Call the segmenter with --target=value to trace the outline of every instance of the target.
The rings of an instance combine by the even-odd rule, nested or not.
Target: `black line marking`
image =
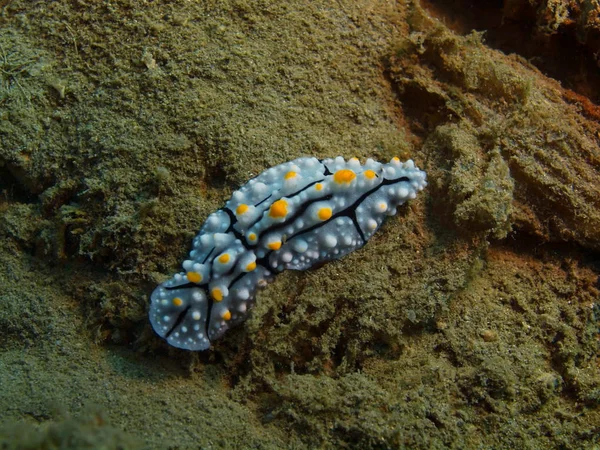
[[[312,182],[308,184],[302,188],[295,192],[282,198],[292,198],[314,185],[320,182],[323,182],[324,180],[325,179],[321,179]]]
[[[226,231],[225,232],[233,231],[235,234],[235,230],[233,227],[237,222],[237,218],[233,212],[233,211],[228,208],[229,207],[224,207],[220,209],[223,211],[229,216],[230,220],[230,224]]]
[[[212,298],[209,294],[207,285],[199,285],[191,282],[184,285],[169,287],[165,286],[164,288],[167,290],[181,289],[198,288],[203,290],[205,294],[207,301],[207,315],[205,327],[205,335],[208,340],[208,331],[210,323],[212,307],[214,302]],[[182,314],[186,313],[192,307],[189,304],[184,311],[179,315],[174,326],[165,336],[167,339],[174,330],[183,320],[184,316]]]
[[[361,240],[365,243],[366,239],[362,230],[358,222],[356,215],[356,210],[354,210],[349,216],[352,221],[353,225],[360,236]]]
[[[299,194],[312,186],[317,183],[324,181],[324,179],[320,179],[322,180],[317,180],[310,183],[305,186],[292,194],[280,197],[273,201],[274,202],[283,199],[289,199]],[[248,229],[252,228],[264,218],[265,214],[268,214],[268,209],[265,209],[261,215],[251,224],[248,225],[247,228]],[[277,193],[281,192],[281,189],[273,192],[267,199]],[[259,203],[259,204],[265,201],[266,199]],[[253,248],[252,246],[249,248]],[[257,241],[258,242],[259,238]]]
[[[185,316],[190,309],[192,305],[188,305],[182,312],[180,312],[172,328],[165,334],[165,338],[168,338],[173,332],[183,321],[185,317]]]
[[[208,333],[210,325],[211,319],[211,314],[214,302],[212,298],[209,294],[207,289],[206,293],[207,301],[207,315],[205,325],[205,333],[206,339],[210,341],[209,335]]]
[[[319,159],[319,163],[323,166],[324,170],[324,175],[327,176],[331,175],[333,174],[323,162],[325,160]]]
[[[282,222],[274,225],[269,228],[265,229],[258,237],[258,242],[264,233],[280,229],[285,227],[296,220],[300,216],[306,212],[306,211],[311,205],[320,201],[330,200],[333,196],[333,194],[329,194],[322,197],[311,199],[302,204],[295,213],[287,218]]]
[[[401,182],[407,182],[411,180],[407,177],[399,177],[401,178],[390,180],[384,179],[381,183],[363,194],[351,205],[335,214],[329,219],[326,221],[318,223],[289,237],[288,240],[289,240],[312,231],[333,221],[339,217],[349,217],[353,222],[363,241],[363,246],[366,241],[363,232],[358,223],[356,215],[356,210],[360,204],[368,197],[378,190],[383,186]]]
[[[190,282],[189,283],[182,285],[174,286],[168,287],[170,286],[164,286],[164,289],[169,290],[182,289],[186,289],[194,287],[200,287],[200,286],[194,283]]]
[[[276,274],[280,273],[282,271],[278,271],[275,266],[275,268],[270,267],[270,265],[268,259],[270,255],[274,252],[274,250],[270,250],[261,258],[257,258],[256,263],[262,267],[267,271],[269,272],[273,272]]]
[[[253,206],[257,207],[269,199],[273,194],[272,192],[270,195]]]
[[[230,283],[228,286],[228,289],[232,287],[233,285],[247,274],[251,272],[243,272],[243,271],[235,277]]]
[[[209,253],[207,255],[203,261],[202,264],[205,264],[206,262],[209,258],[212,253],[215,249],[215,247],[213,247]]]
[[[340,217],[349,217],[352,221],[363,242],[363,246],[367,240],[365,237],[363,232],[358,223],[356,215],[356,209],[365,199],[383,186],[401,182],[409,182],[411,178],[405,177],[399,177],[401,178],[389,180],[385,179],[378,185],[369,191],[360,196],[352,205],[337,213],[325,222],[321,222],[314,225],[291,236],[287,236],[287,240],[289,241],[299,236],[310,232]],[[275,275],[281,272],[277,267],[273,268],[269,263],[269,257],[275,251],[271,250],[264,255],[263,257],[256,260],[257,264],[262,266],[266,270],[275,274]]]

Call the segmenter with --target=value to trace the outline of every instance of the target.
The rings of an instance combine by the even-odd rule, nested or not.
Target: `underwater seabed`
[[[127,1],[0,2],[0,448],[591,448],[600,445],[599,295],[600,185],[598,181],[600,126],[593,69],[597,27],[587,8],[526,2],[481,6],[459,1],[450,9],[440,2],[291,2],[270,4],[252,1],[138,3]],[[427,187],[386,221],[366,245],[339,260],[305,271],[285,271],[258,294],[252,315],[199,353],[172,348],[154,333],[148,319],[151,291],[179,269],[201,224],[244,183],[270,167],[304,156],[326,159],[340,155],[365,161],[412,160],[427,173]]]

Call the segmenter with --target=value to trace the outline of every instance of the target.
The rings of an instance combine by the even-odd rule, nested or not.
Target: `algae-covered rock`
[[[437,22],[415,2],[362,2],[225,0],[217,2],[154,1],[140,5],[130,0],[0,1],[0,367],[2,420],[17,426],[2,432],[2,447],[79,446],[131,447],[120,430],[126,430],[153,448],[564,448],[597,446],[599,415],[598,334],[600,330],[597,253],[599,240],[598,107],[580,93],[568,91],[520,57],[503,55],[484,40],[492,33],[454,34],[452,16]],[[283,273],[259,295],[251,318],[200,354],[170,348],[153,334],[147,319],[148,296],[154,287],[179,267],[201,223],[244,182],[273,165],[301,156],[389,159],[396,154],[427,170],[429,186],[420,197],[401,208],[365,247],[340,260],[310,271]],[[582,10],[559,8],[567,2],[553,1],[542,4],[555,10],[560,24],[550,36],[561,37]],[[80,418],[84,401],[98,404],[105,415]],[[65,420],[54,417],[48,405],[58,404],[69,413]],[[569,46],[569,54],[577,60],[577,46]],[[442,2],[426,2],[432,10]]]
[[[506,163],[497,148],[487,152],[481,147],[475,130],[464,122],[458,125],[452,124],[438,126],[425,143],[425,151],[451,157],[438,160],[441,165],[432,167],[431,171],[433,178],[432,188],[435,192],[434,201],[436,208],[443,214],[451,214],[454,227],[464,233],[486,232],[496,238],[503,239],[510,230],[510,223],[509,219],[512,208],[514,183]]]
[[[599,249],[600,242],[599,123],[581,113],[581,107],[555,82],[530,69],[516,57],[503,55],[484,46],[478,34],[459,38],[417,11],[413,24],[416,29],[398,48],[398,54],[390,59],[390,74],[397,86],[402,104],[418,124],[432,133],[427,147],[433,172],[445,167],[452,171],[447,184],[436,187],[449,190],[453,203],[467,201],[451,211],[455,223],[506,228],[512,223],[515,228],[536,236],[544,241],[573,241],[585,247]],[[451,179],[472,166],[473,170],[459,184],[471,184],[459,187]],[[474,177],[482,170],[478,191],[474,190]],[[488,198],[463,198],[470,188],[474,195]],[[510,195],[515,195],[511,206],[506,205]],[[433,105],[428,110],[422,105]]]
[[[88,412],[79,417],[49,422],[40,427],[24,423],[8,423],[0,424],[0,447],[7,450],[30,450],[42,449],[46,450],[65,449],[103,449],[107,450],[116,449],[140,449],[145,447],[140,440],[129,434],[106,423],[106,419],[101,412],[94,413]]]

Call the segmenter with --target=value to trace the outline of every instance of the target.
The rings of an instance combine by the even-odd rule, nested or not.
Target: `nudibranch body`
[[[341,157],[323,160],[310,157],[303,157],[268,169],[237,190],[223,208],[209,215],[193,242],[193,248],[183,264],[183,271],[158,286],[151,295],[150,320],[155,332],[175,347],[191,350],[205,350],[228,329],[246,319],[254,303],[257,289],[264,286],[278,273],[286,269],[305,270],[316,264],[337,259],[363,246],[378,229],[386,217],[394,215],[398,206],[415,197],[426,185],[426,173],[416,168],[412,160],[402,163],[397,157],[384,165],[369,158],[363,166],[356,157],[346,161]]]

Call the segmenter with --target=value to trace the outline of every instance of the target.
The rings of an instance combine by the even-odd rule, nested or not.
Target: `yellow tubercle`
[[[221,289],[217,288],[213,288],[211,292],[211,295],[214,300],[219,302],[223,300],[223,293]]]
[[[241,204],[237,207],[236,212],[237,215],[242,215],[247,212],[249,208],[247,204]]]
[[[231,318],[231,312],[228,310],[227,310],[223,312],[221,316],[223,320],[229,321]]]
[[[332,209],[328,207],[324,207],[319,209],[318,214],[319,219],[323,221],[328,220],[332,215]]]
[[[334,181],[339,184],[347,184],[351,182],[356,176],[355,172],[349,169],[342,169],[335,172],[334,177]]]
[[[230,255],[227,253],[223,253],[225,254],[220,255],[218,259],[218,262],[222,264],[224,264],[228,263],[230,259]]]
[[[322,183],[318,183],[315,185],[315,189],[318,191],[321,191],[323,189],[323,185]]]
[[[275,218],[284,218],[287,214],[287,208],[288,204],[286,200],[282,199],[276,201],[271,205],[269,213],[270,217]]]
[[[181,298],[177,297],[176,297],[172,299],[172,301],[173,305],[178,307],[182,305],[183,304],[183,300]]]
[[[376,173],[372,170],[369,169],[364,172],[364,176],[369,179],[372,179],[376,177]]]
[[[188,272],[187,275],[186,274],[188,280],[193,283],[200,283],[202,280],[202,276],[200,273],[196,272]]]
[[[284,179],[286,180],[294,178],[297,176],[297,173],[293,171],[290,171],[285,174]]]
[[[281,248],[282,242],[280,241],[272,241],[274,242],[269,242],[267,245],[268,248],[272,250],[278,250]]]
[[[250,272],[256,269],[256,262],[252,261],[254,262],[249,263],[246,267],[246,271],[249,272]]]
[[[400,159],[396,156],[395,156],[390,160],[395,163],[399,163],[400,161]]]

